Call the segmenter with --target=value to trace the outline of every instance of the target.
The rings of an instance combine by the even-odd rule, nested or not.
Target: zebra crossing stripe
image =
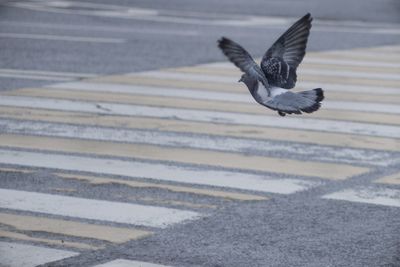
[[[326,83],[325,81],[323,86],[320,82],[315,82],[304,80],[296,82],[296,89],[301,90],[308,90],[314,88],[322,87],[330,92],[334,91],[346,93],[352,92],[359,93],[366,93],[376,95],[382,95],[386,94],[393,95],[399,95],[400,91],[398,88],[378,85],[370,86],[372,85],[356,85],[346,84],[339,81],[332,83]],[[196,83],[192,82],[190,83],[186,82],[186,86],[179,86],[180,84],[177,79],[174,83],[179,85],[175,88],[186,89],[200,89],[204,91],[211,92],[217,91],[241,93],[247,92],[246,88],[243,84],[235,83],[230,83],[229,85],[225,85],[218,83],[214,83],[214,86],[207,86],[211,83]],[[183,73],[187,73],[215,75],[229,75],[233,77],[240,77],[241,73],[237,69],[231,68],[225,69],[205,67],[201,66],[189,67],[182,67],[175,69],[167,69],[171,71],[175,70]],[[106,83],[108,78],[113,81],[115,85],[136,86],[140,86],[140,84],[130,83],[128,78],[133,76],[135,74],[130,74],[126,75],[116,75],[104,77],[99,77],[95,80],[91,79],[85,82],[100,83]],[[163,87],[174,88],[170,81]],[[148,87],[160,87],[149,84]],[[142,86],[146,86],[146,83],[142,82]],[[61,84],[67,84],[66,82]]]
[[[146,160],[163,161],[165,165],[169,163],[178,164],[193,164],[201,169],[205,166],[211,166],[228,168],[237,170],[270,172],[279,173],[283,175],[297,175],[325,179],[346,179],[355,175],[359,175],[368,172],[370,168],[333,163],[317,162],[262,156],[251,156],[233,153],[229,153],[217,151],[210,151],[199,149],[173,148],[139,144],[116,143],[65,138],[51,138],[35,136],[13,135],[7,135],[5,134],[0,136],[0,143],[5,144],[9,147],[24,149],[37,149],[58,152],[87,154],[116,157],[123,157]]]
[[[91,175],[81,175],[73,174],[57,173],[56,175],[63,178],[81,180],[89,182],[92,184],[118,184],[125,185],[136,188],[142,188],[140,187],[151,188],[158,188],[167,190],[175,192],[190,193],[200,195],[222,198],[234,200],[248,201],[263,200],[267,200],[268,198],[264,196],[240,193],[221,191],[213,189],[203,189],[186,186],[180,186],[165,184],[127,180],[100,177]]]
[[[123,243],[128,241],[145,237],[151,234],[150,232],[142,230],[107,226],[91,224],[66,220],[57,219],[24,215],[20,215],[4,213],[0,213],[0,223],[2,224],[11,226],[20,231],[37,231],[78,237],[95,239],[117,243]]]
[[[303,77],[304,80],[309,80],[310,77],[319,77],[319,80],[323,81],[327,79],[331,80],[340,78],[351,79],[365,79],[375,81],[375,80],[388,81],[400,81],[400,75],[395,73],[370,73],[351,71],[329,70],[302,68],[298,72],[299,77]],[[232,77],[240,76],[235,72],[231,72],[231,74],[227,71],[225,76],[219,75],[209,75],[195,74],[185,73],[179,72],[179,69],[169,69],[165,70],[149,71],[137,73],[131,76],[140,77],[155,77],[161,79],[186,80],[197,81],[208,81],[224,83],[233,83],[234,79]]]
[[[170,225],[188,220],[196,219],[200,217],[199,213],[194,212],[161,207],[140,205],[134,204],[82,198],[31,192],[7,189],[0,189],[0,208],[24,211],[38,212],[48,214],[79,218],[138,225],[153,227],[165,228]]]
[[[30,152],[16,151],[0,149],[0,163],[23,166],[36,167],[73,171],[79,171],[100,174],[118,175],[135,178],[143,178],[174,182],[231,188],[235,189],[250,190],[261,192],[285,194],[289,194],[305,190],[320,184],[318,183],[309,181],[285,178],[275,179],[269,176],[228,171],[214,170],[206,170],[202,168],[176,166],[169,164],[148,163],[142,162],[136,162],[112,159],[94,158],[79,156],[71,156]]]
[[[391,184],[396,185],[400,185],[400,172],[398,172],[396,173],[388,176],[382,177],[380,178],[375,181],[376,183]]]
[[[0,249],[1,265],[9,267],[34,267],[43,264],[59,260],[70,257],[77,256],[79,253],[64,250],[48,248],[30,245],[0,241]]]
[[[25,135],[28,131],[30,135],[34,135],[67,138],[75,138],[88,140],[118,142],[155,145],[160,146],[168,146],[172,148],[183,148],[204,149],[223,152],[244,153],[248,151],[252,151],[253,155],[273,155],[277,153],[286,153],[288,159],[294,156],[307,156],[308,161],[317,161],[335,162],[351,164],[364,164],[382,166],[387,166],[393,164],[400,163],[400,159],[387,152],[376,151],[375,153],[370,153],[369,151],[347,148],[338,148],[333,150],[331,147],[326,147],[309,144],[291,144],[274,142],[263,140],[254,140],[242,138],[220,137],[216,136],[211,139],[208,135],[190,134],[191,135],[175,132],[162,132],[142,129],[141,131],[128,129],[100,128],[96,126],[63,124],[43,122],[0,119],[0,128],[3,129],[3,133]],[[27,115],[24,119],[30,119]],[[134,152],[131,156],[135,156]]]
[[[396,207],[400,207],[400,190],[394,189],[385,188],[369,187],[360,187],[358,188],[353,188],[347,189],[329,194],[322,196],[326,199],[341,200],[353,202],[365,203],[369,204],[382,205]]]
[[[93,92],[116,93],[118,94],[150,96],[160,96],[191,99],[202,100],[211,100],[216,101],[255,104],[255,102],[250,95],[246,91],[238,92],[230,92],[208,91],[192,89],[166,88],[117,84],[86,82],[70,82],[68,83],[61,83],[48,86],[47,87],[53,90],[56,88],[58,89]],[[400,103],[400,90],[395,90],[399,92],[399,95],[386,95],[377,94],[379,91],[374,87],[374,93],[364,94],[348,92],[344,93],[342,92],[332,91],[330,87],[325,93],[327,99],[362,102],[398,103]],[[23,92],[32,91],[32,89],[20,89],[16,92]]]
[[[91,250],[103,249],[106,246],[81,243],[69,241],[65,241],[61,239],[56,240],[54,239],[49,239],[36,237],[32,237],[22,233],[11,232],[2,230],[0,230],[0,237],[5,238],[9,238],[9,239],[26,241],[33,242],[38,242],[43,243],[49,245],[53,245],[78,249]],[[0,255],[0,265],[1,263],[1,253]]]
[[[163,77],[146,77],[132,74],[130,75],[114,75],[88,79],[92,82],[103,82],[128,84],[158,86],[177,87],[185,87],[193,89],[199,89],[228,90],[231,88],[241,88],[243,91],[243,85],[236,82],[238,81],[232,78],[232,83],[227,83],[223,77],[219,78],[222,80],[217,82],[208,80],[202,81],[198,79],[194,80],[190,80],[184,79],[184,76],[170,75],[163,74]],[[340,77],[340,82],[338,82],[338,77],[306,75],[302,75],[302,80],[309,82],[318,82],[322,86],[326,83],[334,83],[350,85],[382,86],[383,87],[400,87],[400,81],[394,80],[385,80],[369,79],[345,77]]]
[[[157,264],[139,261],[135,261],[122,259],[118,259],[109,262],[98,265],[93,266],[96,267],[173,267],[171,266],[161,265]]]
[[[52,110],[35,109],[19,107],[0,106],[0,117],[7,118],[34,120],[39,121],[89,125],[94,126],[121,127],[132,129],[150,130],[194,134],[205,134],[219,137],[222,136],[244,138],[259,140],[270,140],[311,144],[325,145],[329,146],[368,149],[395,151],[400,151],[400,143],[395,139],[345,134],[341,134],[311,131],[284,129],[244,125],[231,125],[225,124],[221,125],[211,123],[184,121],[172,119],[165,120],[165,119],[137,117],[117,116],[118,115],[109,116],[99,116],[95,113],[75,112]]]
[[[283,119],[277,116],[268,116],[227,112],[216,112],[205,110],[201,110],[170,108],[165,108],[123,104],[116,104],[104,102],[87,102],[46,98],[2,96],[0,100],[0,105],[7,106],[14,106],[68,111],[88,112],[100,114],[154,117],[159,118],[184,120],[237,125],[241,124],[263,126],[319,131],[343,133],[396,138],[400,137],[400,127],[389,125],[380,125],[364,123],[342,121],[324,120],[319,120],[303,117],[290,117]]]
[[[63,89],[56,90],[50,89],[23,89],[7,93],[8,96],[35,97],[44,97],[70,100],[93,101],[112,102],[120,104],[128,104],[167,108],[179,108],[195,110],[214,111],[239,113],[259,115],[276,117],[276,112],[273,111],[254,103],[249,94],[244,96],[244,101],[233,103],[229,101],[229,97],[226,97],[227,101],[215,100],[210,97],[203,99],[199,99],[167,96],[167,90],[160,96],[149,95],[119,94],[100,92],[91,92],[82,90],[73,92]],[[303,117],[322,120],[328,118],[335,120],[367,122],[382,124],[400,124],[397,113],[400,113],[400,110],[397,105],[391,103],[396,101],[396,97],[392,102],[388,103],[355,102],[341,101],[332,101],[325,103],[318,113],[312,114],[305,114],[301,117],[295,115],[290,117],[293,119],[300,119]],[[385,99],[390,101],[390,97]],[[194,98],[197,95],[193,94]]]
[[[198,100],[179,98],[160,97],[137,95],[110,95],[110,99],[121,103],[127,103],[152,106],[191,109],[196,109],[210,111],[210,110],[226,112],[238,112],[247,114],[264,115],[272,114],[272,116],[277,116],[274,112],[258,105],[252,105],[244,103],[237,103],[233,104],[228,102]],[[400,121],[398,119],[398,115],[386,113],[375,113],[359,111],[339,110],[329,110],[322,108],[317,113],[303,116],[315,119],[326,119],[347,121],[354,122],[361,122],[381,124],[385,124],[400,125]],[[80,98],[89,99],[91,98],[90,94],[97,95],[96,93],[89,92],[91,93],[80,94]],[[1,116],[5,117],[4,113],[0,115]],[[28,93],[25,90],[24,93]],[[21,112],[16,113],[20,114]]]

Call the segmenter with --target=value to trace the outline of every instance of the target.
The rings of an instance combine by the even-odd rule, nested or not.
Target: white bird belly
[[[260,98],[258,99],[265,100],[269,98],[269,97],[267,89],[260,83],[259,84],[259,85],[255,93],[256,93],[256,95]]]

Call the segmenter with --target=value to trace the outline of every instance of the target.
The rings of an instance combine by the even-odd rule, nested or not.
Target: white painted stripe
[[[118,259],[102,264],[93,266],[96,267],[172,267],[170,266],[162,265],[151,263],[139,261],[135,261],[122,259]]]
[[[57,35],[50,35],[36,34],[14,33],[0,33],[0,37],[7,38],[29,39],[47,40],[58,41],[80,42],[102,43],[109,43],[113,44],[122,43],[126,41],[124,39],[112,38],[88,37],[73,36]]]
[[[236,76],[234,72],[230,76],[224,75],[216,75],[187,73],[179,72],[179,68],[177,71],[150,71],[138,73],[133,74],[136,76],[147,77],[154,77],[164,79],[191,80],[189,81],[209,82],[231,83],[237,81]],[[377,79],[386,80],[400,80],[400,75],[396,74],[382,73],[370,73],[351,71],[325,70],[321,69],[302,68],[298,73],[299,77],[304,74],[311,75],[321,76],[355,78]]]
[[[62,72],[50,71],[36,70],[32,70],[12,69],[8,69],[0,68],[0,73],[8,73],[21,74],[25,74],[29,75],[31,74],[36,75],[55,76],[74,77],[78,78],[87,77],[95,77],[96,75],[97,74],[82,73]]]
[[[158,79],[177,80],[181,80],[199,82],[211,82],[226,83],[230,83],[237,82],[240,77],[239,75],[236,79],[234,76],[211,75],[205,74],[198,74],[178,72],[167,71],[158,71],[149,71],[129,74],[132,76],[137,77],[149,77]]]
[[[34,267],[43,264],[64,259],[65,258],[75,256],[79,254],[74,252],[64,250],[54,249],[36,246],[21,244],[17,243],[5,242],[0,241],[0,265],[10,267]]]
[[[386,104],[367,102],[359,102],[339,101],[324,101],[322,105],[323,105],[323,107],[328,109],[345,110],[359,111],[370,112],[377,112],[395,114],[400,114],[400,105],[394,104]]]
[[[274,179],[265,175],[260,175],[227,171],[213,170],[207,170],[203,168],[194,167],[176,166],[169,164],[138,162],[120,160],[97,158],[93,158],[81,156],[70,156],[54,154],[5,150],[0,149],[0,163],[24,166],[87,172],[102,174],[119,175],[127,177],[153,179],[183,183],[222,187],[272,193],[289,194],[305,190],[318,185],[321,183],[302,180],[290,179],[286,178]]]
[[[24,27],[42,28],[49,29],[59,29],[79,31],[108,31],[112,32],[133,33],[147,34],[166,35],[176,35],[191,36],[195,36],[200,35],[198,31],[191,30],[177,29],[176,30],[163,28],[163,29],[157,28],[159,29],[144,28],[139,25],[130,24],[129,27],[117,27],[102,25],[103,26],[83,25],[60,24],[46,23],[31,22],[9,21],[1,21],[0,24],[4,25],[8,25]],[[138,28],[133,28],[136,26]]]
[[[139,131],[126,129],[104,128],[94,127],[82,125],[76,125],[53,123],[0,119],[0,127],[3,133],[18,134],[42,135],[56,137],[78,138],[90,140],[96,140],[147,144],[176,147],[186,147],[198,149],[207,149],[220,151],[245,153],[249,151],[256,155],[274,155],[277,153],[285,153],[291,156],[307,156],[308,160],[335,162],[351,164],[365,164],[377,166],[387,166],[393,164],[400,163],[400,158],[394,157],[392,153],[375,151],[372,153],[366,150],[349,148],[339,148],[333,149],[329,146],[311,145],[313,144],[281,143],[275,141],[255,140],[240,138],[222,137],[216,136],[210,139],[208,135],[173,133],[144,130]]]
[[[381,52],[370,50],[363,50],[353,49],[351,50],[334,51],[330,51],[324,52],[324,54],[323,55],[336,57],[336,56],[340,57],[359,58],[363,58],[369,60],[373,59],[371,60],[377,59],[381,61],[387,61],[392,62],[396,61],[400,59],[400,55],[399,53],[395,53]]]
[[[47,76],[30,74],[26,74],[8,73],[0,73],[0,77],[9,78],[27,79],[36,80],[40,80],[59,81],[70,81],[74,79],[70,77],[61,77]]]
[[[5,96],[0,97],[0,105],[37,108],[56,110],[86,112],[100,114],[139,116],[195,121],[215,123],[236,124],[267,126],[329,132],[345,133],[386,137],[396,138],[400,138],[400,127],[388,125],[380,125],[364,123],[304,118],[305,117],[288,117],[283,119],[277,116],[258,115],[223,112],[215,112],[200,110],[195,110],[172,108],[161,108],[135,105],[117,104],[98,102],[94,103],[44,98]]]
[[[115,202],[57,195],[6,189],[0,189],[0,208],[35,212],[72,217],[121,223],[164,228],[170,225],[184,221],[199,218],[200,214],[195,212],[154,206],[149,206],[127,203]]]
[[[363,188],[348,189],[330,194],[323,196],[323,198],[328,199],[343,200],[347,201],[364,203],[380,205],[391,206],[396,207],[400,207],[400,190],[394,189],[374,187],[361,187]]]
[[[400,93],[400,92],[399,88],[391,87],[366,86],[349,85],[341,84],[336,84],[326,83],[322,86],[321,87],[321,83],[309,82],[303,81],[301,81],[297,83],[296,87],[302,87],[300,88],[310,89],[314,88],[323,87],[323,89],[331,91],[348,92],[370,93],[371,94],[380,94],[399,95]]]
[[[192,89],[183,89],[169,88],[129,85],[106,83],[76,82],[69,82],[46,86],[49,88],[55,88],[69,90],[95,92],[119,93],[155,96],[177,97],[203,100],[224,101],[254,104],[254,100],[249,93],[232,93],[213,91],[208,91]],[[362,102],[336,101],[324,101],[323,104],[324,108],[332,109],[360,111],[400,114],[400,109],[399,105]],[[400,93],[400,89],[396,91]]]
[[[331,76],[335,77],[337,76],[341,77],[356,78],[376,79],[393,80],[400,80],[400,76],[399,74],[391,73],[371,73],[367,72],[349,71],[329,70],[319,69],[305,68],[301,68],[303,69],[299,69],[298,75],[306,74],[311,75],[318,75]]]
[[[312,29],[315,31],[320,31],[324,33],[329,32],[338,32],[355,33],[376,34],[392,34],[396,35],[400,34],[400,30],[397,28],[385,28],[387,27],[380,28],[370,27],[372,28],[360,27],[343,27],[343,25],[337,25],[333,27],[331,26],[326,27],[317,25]]]
[[[232,93],[213,91],[209,91],[190,89],[169,88],[144,86],[130,85],[107,83],[81,82],[70,82],[66,83],[62,83],[50,85],[45,87],[52,88],[56,88],[70,90],[94,92],[122,93],[129,94],[134,94],[156,96],[179,97],[207,100],[227,101],[234,102],[254,103],[254,101],[249,93]]]
[[[305,58],[303,62],[308,63],[315,63],[327,65],[336,65],[359,66],[370,66],[379,67],[396,68],[400,68],[400,63],[388,62],[377,60],[379,59],[373,61],[365,60],[338,59],[323,57],[323,53],[308,53]],[[212,63],[201,65],[202,66],[219,68],[234,67],[232,63],[226,62],[219,62],[215,63]]]
[[[364,60],[358,59],[356,60],[340,58],[330,58],[324,57],[324,53],[319,53],[317,54],[312,54],[311,56],[305,57],[304,62],[309,63],[317,63],[329,65],[335,65],[337,64],[355,66],[366,66],[383,67],[396,68],[400,68],[400,63],[390,62],[389,62],[382,60],[377,59],[373,61],[362,59]]]

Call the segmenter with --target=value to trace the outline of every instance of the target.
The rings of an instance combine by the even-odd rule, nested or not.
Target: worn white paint
[[[88,112],[92,113],[116,115],[138,116],[195,121],[214,123],[222,123],[226,124],[266,126],[328,132],[345,133],[363,135],[398,138],[400,137],[400,127],[389,125],[380,125],[369,123],[364,123],[306,118],[302,117],[288,117],[284,119],[276,116],[257,115],[225,112],[217,112],[202,110],[196,110],[173,108],[163,108],[134,105],[94,102],[73,101],[47,98],[4,96],[0,97],[0,105],[48,109],[56,110]]]
[[[250,94],[246,93],[231,93],[190,89],[163,88],[157,87],[135,86],[121,85],[105,83],[96,83],[72,82],[68,83],[57,84],[50,87],[72,90],[76,90],[94,92],[123,93],[143,95],[156,96],[179,97],[194,99],[220,101],[224,101],[244,103],[255,103]],[[343,110],[367,112],[373,112],[393,114],[400,114],[400,106],[395,104],[367,102],[341,101],[324,100],[322,104],[323,108],[335,110]],[[380,95],[375,95],[378,100]],[[374,89],[376,93],[379,89]]]
[[[58,35],[37,34],[17,33],[0,33],[0,37],[5,38],[28,39],[32,39],[50,41],[48,40],[55,41],[80,42],[93,43],[104,43],[113,44],[124,43],[125,41],[124,39],[116,38],[111,38],[89,37],[72,36]]]
[[[148,77],[160,79],[183,80],[189,81],[206,82],[233,83],[232,82],[237,82],[237,78],[235,81],[235,73],[232,73],[232,75],[215,75],[195,73],[187,73],[181,72],[177,71],[149,71],[138,73],[131,74],[138,77]],[[351,78],[363,78],[368,79],[387,80],[400,81],[400,75],[396,74],[392,74],[378,73],[373,74],[369,73],[352,71],[324,70],[318,70],[307,68],[298,72],[299,78],[303,74],[319,76],[336,77],[339,83],[342,77]]]
[[[0,189],[0,207],[2,208],[15,210],[35,212],[72,217],[113,222],[164,228],[170,225],[184,221],[198,218],[201,215],[195,212],[154,206],[149,206],[127,203],[90,199],[57,195],[6,189]],[[94,167],[101,168],[100,166],[92,166]]]
[[[43,264],[64,259],[70,257],[79,255],[78,253],[64,250],[48,248],[43,247],[24,244],[17,243],[5,242],[0,241],[0,266],[15,267],[34,267]]]
[[[361,187],[357,188],[351,188],[325,195],[323,198],[327,199],[342,200],[363,203],[380,205],[396,207],[400,207],[400,190],[396,189],[385,188],[377,187]]]
[[[66,83],[62,83],[46,86],[50,88],[58,88],[68,90],[95,92],[120,93],[154,96],[179,97],[195,99],[223,101],[236,102],[253,103],[254,101],[249,93],[245,91],[242,93],[232,93],[213,91],[208,91],[192,89],[182,89],[165,87],[161,87],[130,85],[107,83],[81,82],[70,82]]]
[[[210,75],[194,73],[185,73],[177,71],[149,71],[137,73],[133,73],[132,75],[140,77],[148,77],[160,79],[169,79],[190,81],[205,82],[212,82],[231,83],[236,80],[230,75],[229,76],[223,75]],[[322,69],[302,68],[304,69],[299,69],[298,73],[299,77],[304,74],[318,76],[340,77],[351,78],[359,78],[370,79],[387,80],[400,81],[400,75],[396,73],[369,73],[357,71],[326,70]]]
[[[0,149],[0,163],[23,166],[36,167],[74,171],[80,171],[101,174],[120,175],[128,177],[152,179],[183,183],[222,187],[272,193],[289,194],[309,189],[320,184],[319,182],[314,182],[303,180],[284,178],[275,179],[270,176],[219,170],[212,170],[201,168],[180,166],[157,163],[151,163],[99,158],[92,158],[80,156],[69,156],[65,155],[18,151]]]
[[[369,86],[357,85],[342,84],[339,82],[334,84],[332,83],[324,83],[322,86],[321,83],[313,82],[299,81],[296,86],[296,88],[300,88],[309,89],[321,87],[328,91],[336,91],[345,93],[348,92],[354,92],[372,94],[377,95],[378,98],[380,94],[383,95],[399,95],[400,91],[398,88],[392,87]]]
[[[146,262],[129,260],[122,259],[119,259],[115,260],[98,265],[93,266],[96,267],[172,267],[170,266],[162,265],[151,263]]]
[[[137,130],[87,126],[45,122],[25,121],[4,119],[0,119],[0,127],[4,133],[19,134],[26,134],[73,138],[78,138],[92,140],[100,140],[117,142],[140,143],[165,146],[178,147],[183,147],[231,152],[241,152],[245,153],[251,151],[255,154],[266,154],[285,153],[289,155],[307,156],[308,160],[339,162],[354,164],[366,164],[378,166],[387,166],[391,164],[399,163],[400,159],[387,152],[369,151],[360,149],[344,148],[337,148],[333,149],[329,146],[323,146],[308,144],[288,143],[277,143],[276,141],[256,140],[242,138],[220,137],[216,136],[211,138],[207,135],[191,135],[174,132],[162,132],[150,130]]]

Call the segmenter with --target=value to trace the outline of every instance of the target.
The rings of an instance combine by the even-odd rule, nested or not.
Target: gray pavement
[[[0,184],[0,252],[0,266],[28,266],[36,260],[44,266],[93,266],[104,263],[110,266],[126,266],[112,260],[122,259],[130,261],[127,266],[151,267],[150,263],[173,266],[400,266],[400,192],[399,89],[400,14],[398,1],[167,1],[120,1],[4,1],[0,8]],[[295,19],[310,11],[315,18],[306,56],[300,87],[321,84],[327,91],[327,108],[305,118],[278,118],[272,113],[251,104],[238,84],[236,74],[229,64],[213,65],[208,63],[227,61],[215,45],[220,35],[235,39],[258,58]],[[37,250],[42,259],[24,259],[22,250]],[[325,70],[336,72],[332,75],[320,74]],[[229,82],[212,82],[222,77]],[[222,75],[209,74],[214,69]],[[9,258],[13,250],[18,257]],[[227,104],[219,100],[226,97]]]

